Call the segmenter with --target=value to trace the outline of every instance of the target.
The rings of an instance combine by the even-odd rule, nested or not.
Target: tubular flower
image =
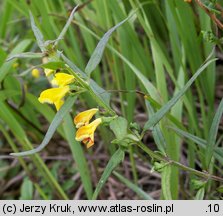
[[[63,87],[55,88],[51,88],[43,91],[42,93],[41,91],[40,97],[38,99],[40,103],[45,103],[54,104],[57,110],[58,111],[63,104],[64,103],[63,98],[69,91],[69,86],[65,86]]]
[[[89,123],[89,122],[98,110],[99,109],[94,108],[92,109],[90,109],[82,112],[77,115],[74,119],[74,123],[76,126],[76,128],[79,128],[85,125],[88,125]]]
[[[54,85],[61,87],[71,84],[73,82],[74,82],[75,79],[73,75],[68,74],[64,73],[56,73],[55,76],[51,82],[53,86]]]
[[[100,123],[101,125],[102,120],[103,119],[99,118],[95,120],[89,124],[81,127],[77,130],[75,139],[78,141],[82,141],[86,146],[88,148],[90,148],[93,144],[94,146],[94,133],[96,129],[99,125]]]

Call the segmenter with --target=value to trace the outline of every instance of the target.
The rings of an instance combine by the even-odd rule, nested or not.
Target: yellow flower
[[[45,75],[48,76],[50,76],[53,72],[54,74],[54,70],[46,68],[44,70]]]
[[[31,72],[33,77],[35,78],[39,78],[40,76],[40,71],[39,70],[35,68],[35,70],[34,68]]]
[[[101,124],[102,120],[103,119],[99,118],[95,120],[89,124],[81,127],[77,130],[75,139],[78,141],[82,141],[86,146],[88,148],[92,146],[93,144],[94,146],[94,133],[99,124]]]
[[[51,82],[53,84],[51,85],[60,86],[60,87],[65,86],[71,84],[73,81],[74,83],[74,76],[69,74],[63,73],[56,73],[55,76]]]
[[[76,128],[80,128],[81,126],[88,125],[89,123],[89,122],[98,110],[99,109],[94,108],[93,109],[87,110],[80,113],[74,118],[74,123],[76,126]]]
[[[55,88],[51,88],[43,91],[42,93],[41,91],[40,97],[38,99],[40,103],[45,103],[54,104],[57,110],[61,109],[60,108],[63,104],[64,103],[63,98],[69,91],[69,86],[65,86],[63,87]]]

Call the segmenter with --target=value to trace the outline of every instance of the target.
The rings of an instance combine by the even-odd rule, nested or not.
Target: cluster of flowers
[[[41,92],[41,93],[38,99],[40,101],[38,102],[45,103],[54,104],[58,112],[59,108],[60,109],[64,102],[64,99],[63,99],[70,89],[69,84],[73,83],[75,81],[74,76],[66,73],[60,72],[54,74],[54,70],[49,69],[45,69],[44,71],[46,76],[48,77],[53,74],[53,77],[54,78],[50,81],[53,87],[54,88],[47,89]]]
[[[92,118],[98,111],[98,109],[94,108],[93,109],[87,110],[80,113],[74,118],[74,123],[78,129],[76,133],[76,137],[74,138],[78,141],[82,141],[85,144],[87,148],[90,148],[93,144],[94,146],[94,133],[96,129],[102,122],[102,118],[98,118],[93,121],[90,123],[89,123]]]
[[[40,103],[45,103],[54,104],[58,112],[59,108],[60,109],[64,102],[64,98],[67,93],[68,93],[70,89],[69,84],[71,84],[75,82],[75,80],[74,76],[66,73],[61,72],[55,73],[55,71],[50,69],[45,69],[44,71],[46,76],[48,77],[52,75],[53,75],[53,77],[50,82],[54,87],[42,91],[38,99]],[[92,118],[98,111],[98,109],[94,108],[93,109],[87,110],[80,113],[74,118],[74,123],[76,126],[77,130],[75,139],[81,142],[81,141],[85,144],[87,148],[91,147],[94,143],[94,133],[99,124],[102,122],[102,118],[98,118],[90,123],[89,123]]]

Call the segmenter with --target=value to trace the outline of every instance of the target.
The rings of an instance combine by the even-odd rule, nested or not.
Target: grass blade
[[[197,70],[197,71],[186,84],[176,95],[163,106],[160,110],[156,112],[152,118],[148,120],[144,127],[144,132],[149,129],[155,125],[164,117],[177,102],[185,93],[188,89],[193,83],[196,79],[212,62],[216,61],[216,58],[208,61]]]
[[[214,148],[216,141],[218,129],[223,112],[223,98],[220,103],[216,113],[213,120],[209,133],[206,149],[206,166],[209,167],[211,161],[212,155],[213,157]]]
[[[199,146],[204,147],[205,147],[207,143],[206,140],[200,138],[187,132],[177,128],[169,127],[169,128],[173,130],[178,134],[185,137],[198,144]]]
[[[162,132],[159,126],[160,125],[156,125],[153,130],[152,133],[156,144],[159,150],[164,154],[166,154],[166,142]],[[154,115],[154,111],[152,107],[148,101],[146,101],[146,105],[150,118]]]

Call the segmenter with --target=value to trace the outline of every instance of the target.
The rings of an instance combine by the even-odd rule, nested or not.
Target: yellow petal
[[[73,75],[68,74],[64,73],[56,73],[54,78],[51,82],[52,84],[58,86],[62,86],[60,87],[65,86],[71,84],[73,82],[74,82],[75,79]]]
[[[46,68],[44,70],[45,75],[48,76],[52,74],[53,72],[54,74],[54,70]]]
[[[39,70],[35,68],[35,69],[32,70],[31,73],[34,78],[39,78],[40,76],[40,71]]]
[[[76,126],[76,128],[78,128],[84,125],[90,124],[89,123],[89,122],[98,110],[97,108],[92,108],[94,109],[90,109],[82,112],[77,115],[74,119],[74,123]]]
[[[57,111],[59,110],[64,103],[64,100],[60,100],[58,101],[57,101],[54,103]]]
[[[38,97],[39,102],[44,103],[56,104],[55,105],[57,109],[57,110],[62,106],[63,102],[63,98],[69,91],[69,86],[64,86],[66,87],[52,88],[42,91],[39,98]]]
[[[89,147],[93,145],[94,143],[94,133],[99,124],[102,122],[101,118],[99,118],[95,120],[89,124],[81,127],[77,130],[75,139],[78,141],[83,141],[86,145],[87,143],[87,147]]]
[[[89,148],[94,145],[94,140],[92,140],[89,138],[86,139],[82,141],[86,146],[88,148]]]

